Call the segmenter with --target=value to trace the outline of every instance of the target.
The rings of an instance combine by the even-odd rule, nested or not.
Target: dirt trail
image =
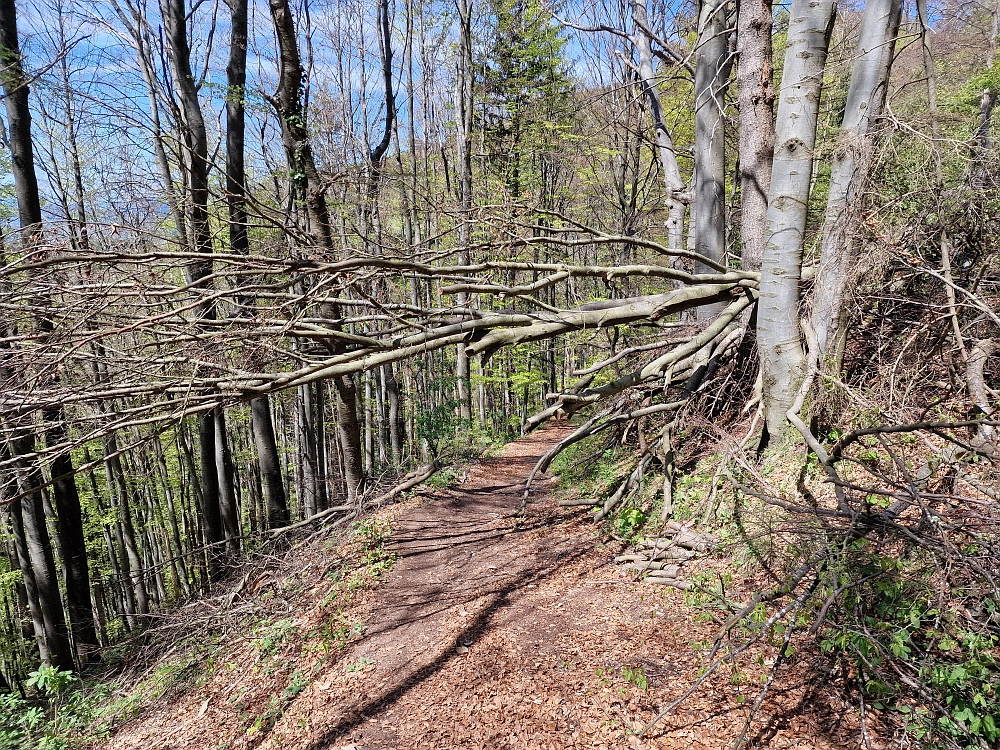
[[[396,519],[390,547],[399,557],[392,571],[349,616],[363,618],[366,629],[334,658],[322,659],[305,648],[279,670],[280,682],[251,647],[234,645],[219,674],[201,688],[125,726],[107,746],[115,750],[248,749],[517,748],[729,747],[742,726],[759,675],[751,672],[736,681],[728,671],[642,742],[634,734],[663,702],[680,693],[703,663],[696,646],[712,629],[693,621],[680,593],[633,581],[609,564],[614,550],[603,549],[594,527],[582,513],[568,514],[555,506],[542,477],[525,518],[516,517],[525,478],[537,459],[566,433],[557,426],[507,446],[499,457],[474,464],[461,486],[406,504]],[[807,668],[801,681],[776,692],[751,736],[773,747],[856,747],[837,710],[814,711],[823,683]],[[254,726],[264,694],[275,695],[294,668],[300,684],[289,692],[274,725]],[[306,618],[331,616],[318,609]]]

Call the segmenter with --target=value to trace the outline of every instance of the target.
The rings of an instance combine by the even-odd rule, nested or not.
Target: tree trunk
[[[831,361],[831,354],[839,349],[836,344],[837,333],[843,329],[843,304],[846,287],[852,278],[858,231],[857,203],[865,186],[873,155],[875,124],[884,106],[896,35],[900,24],[902,0],[869,0],[864,10],[838,145],[834,152],[819,265],[813,292],[811,322],[822,357],[834,371],[839,369],[838,362]]]
[[[677,163],[676,152],[664,121],[653,65],[653,60],[645,0],[629,0],[635,28],[632,40],[638,52],[640,83],[654,131],[655,142],[661,164],[666,191],[665,200],[668,209],[667,230],[669,249],[681,249],[683,245],[684,215],[685,211],[684,196],[685,185]]]
[[[251,401],[251,418],[253,435],[258,455],[265,499],[266,499],[268,528],[276,528],[288,525],[290,521],[286,494],[282,478],[280,460],[272,420],[269,400],[265,398],[258,398]]]
[[[82,661],[88,661],[95,653],[98,645],[93,612],[90,600],[90,580],[86,544],[83,529],[83,515],[74,475],[74,471],[69,454],[62,454],[52,461],[53,486],[52,495],[56,520],[56,532],[60,540],[67,605],[72,633],[76,647]],[[47,430],[47,439],[56,445],[66,439],[61,414],[49,414],[50,424],[54,426]]]
[[[774,150],[774,130],[773,111],[774,93],[772,67],[772,0],[741,0],[738,9],[737,32],[738,65],[737,78],[739,113],[739,170],[741,205],[740,219],[741,255],[743,269],[753,271],[760,270],[766,240],[765,221]]]
[[[0,47],[3,51],[3,64],[0,69],[5,97],[7,115],[8,137],[15,192],[23,241],[30,242],[33,235],[40,231],[42,222],[39,192],[34,163],[33,147],[31,137],[31,118],[29,106],[29,88],[23,72],[17,27],[15,0],[0,0]]]
[[[40,198],[34,163],[28,85],[22,68],[14,0],[0,0],[0,45],[4,58],[0,67],[9,127],[9,143],[22,239],[30,248],[42,229]],[[72,460],[67,451],[55,454],[52,462],[53,498],[58,511],[57,532],[64,543],[67,599],[77,641],[83,652],[97,645],[89,596],[89,576],[82,525],[82,511],[75,482]],[[49,575],[55,576],[54,561],[51,570],[36,567],[49,563],[36,555],[52,554],[43,513],[35,504],[41,502],[41,478],[31,469],[25,477],[30,483],[23,510],[30,549],[49,639],[59,639],[48,646],[53,660],[63,668],[72,669],[73,661],[68,639],[65,646],[61,641],[65,623],[57,583],[50,592]],[[64,414],[60,406],[42,411],[49,447],[62,444],[66,437]],[[12,449],[21,455],[28,455],[17,447],[17,443],[34,450],[34,439],[27,430],[19,430]],[[37,322],[43,337],[51,332],[55,324],[45,315]],[[44,550],[35,550],[34,544],[43,544]],[[33,524],[41,524],[41,528],[29,528]],[[56,606],[57,613],[47,611]],[[49,600],[54,596],[55,606]]]
[[[725,122],[723,107],[730,67],[726,29],[725,3],[720,0],[703,0],[700,7],[699,22],[699,37],[696,49],[695,100],[695,200],[697,208],[695,216],[696,252],[725,266],[726,247],[725,242]],[[698,307],[698,319],[710,320],[720,313],[724,302]],[[695,273],[711,273],[714,269],[701,263],[695,262]]]
[[[149,602],[145,579],[143,561],[138,548],[132,517],[131,502],[131,495],[124,469],[122,465],[115,436],[112,434],[105,439],[105,464],[109,487],[113,487],[119,518],[120,537],[119,545],[124,549],[120,559],[124,574],[129,578],[128,584],[134,594],[135,609],[133,613],[145,617],[149,612]]]
[[[269,4],[279,49],[279,81],[275,95],[269,99],[277,112],[280,120],[282,139],[290,172],[297,177],[293,181],[293,189],[304,198],[314,242],[323,251],[331,255],[335,253],[328,208],[326,202],[326,189],[317,171],[306,125],[302,89],[304,74],[299,54],[294,20],[288,0],[270,0]],[[337,411],[340,424],[339,435],[345,460],[345,478],[349,496],[353,498],[363,485],[363,455],[356,403],[356,389],[350,376],[337,376],[334,380],[338,396]],[[343,343],[336,341],[330,345],[331,354],[343,353]],[[333,306],[331,317],[339,317],[339,311]]]
[[[310,518],[317,513],[318,483],[319,466],[315,441],[316,431],[314,423],[313,384],[307,384],[298,387],[299,427],[298,447],[300,456],[301,470],[300,500],[305,518]]]
[[[226,544],[226,553],[231,563],[239,553],[241,532],[240,514],[235,487],[235,474],[223,408],[213,410],[215,418],[215,462],[218,469],[220,508],[220,516]]]
[[[458,196],[460,217],[458,226],[457,241],[459,251],[458,258],[459,264],[468,264],[470,260],[469,246],[471,241],[471,212],[473,201],[472,147],[474,94],[473,83],[474,76],[471,23],[472,9],[470,0],[458,0],[459,39],[455,98],[458,128],[457,137]],[[469,360],[464,343],[457,346],[456,375],[456,387],[461,419],[471,420],[471,386]],[[468,293],[462,292],[456,298],[457,307],[463,310],[468,304]]]
[[[835,0],[793,0],[776,123],[776,145],[767,212],[767,240],[762,265],[757,320],[757,334],[763,372],[763,392],[768,432],[773,438],[781,433],[786,423],[786,414],[793,402],[805,374],[805,360],[799,332],[800,283],[803,242],[811,183],[817,120],[827,51],[835,13]]]
[[[154,434],[151,439],[152,446],[155,454],[155,462],[166,501],[166,512],[172,548],[171,555],[177,558],[176,563],[182,594],[186,597],[190,597],[190,590],[187,566],[179,526],[173,488],[170,483],[170,475],[159,434]]]
[[[404,428],[399,384],[391,362],[382,366],[388,401],[388,417],[389,437],[393,464],[398,467],[402,465],[403,453]]]
[[[20,488],[22,496],[20,502],[28,558],[30,559],[44,629],[45,649],[50,663],[62,670],[73,670],[75,666],[70,639],[60,596],[54,557],[45,517],[40,475],[35,469],[27,468],[21,472]],[[22,442],[14,447],[16,455],[27,455],[33,451],[35,445]]]
[[[227,0],[231,17],[230,46],[227,70],[226,119],[226,190],[230,251],[234,253],[247,253],[249,249],[246,206],[245,149],[245,98],[248,21],[247,0]]]
[[[344,458],[344,478],[348,500],[354,503],[364,488],[363,460],[360,436],[360,426],[355,405],[357,391],[352,375],[340,375],[333,378],[338,394],[337,408],[338,418],[338,430]]]
[[[180,102],[183,123],[182,136],[188,157],[188,218],[196,256],[187,266],[188,281],[195,290],[209,294],[212,286],[210,276],[213,269],[211,257],[212,249],[208,207],[209,196],[207,132],[198,97],[198,88],[192,72],[187,34],[187,16],[185,0],[167,0],[164,6],[163,19],[174,76],[173,82]],[[216,462],[214,414],[199,414],[200,452],[204,509],[209,544],[215,545],[222,541],[222,525],[214,523],[219,519],[221,498],[218,478],[219,468]],[[214,579],[221,575],[221,549],[214,545],[210,551],[210,575]],[[215,318],[215,305],[206,297],[197,307],[199,316],[208,320]]]
[[[38,646],[41,661],[46,663],[51,661],[46,634],[45,621],[41,606],[25,532],[21,500],[15,500],[9,503],[12,531],[18,567],[22,574],[22,580],[25,590],[27,607],[31,622],[31,630]]]
[[[224,530],[221,512],[221,502],[219,476],[217,468],[215,442],[216,438],[215,419],[213,412],[198,415],[199,437],[199,454],[201,470],[201,482],[202,514],[204,525],[208,562],[208,573],[211,580],[216,580],[221,577],[224,535]]]

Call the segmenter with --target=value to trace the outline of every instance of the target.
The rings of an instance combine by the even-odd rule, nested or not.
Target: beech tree
[[[989,579],[962,550],[987,547],[953,510],[969,498],[993,497],[985,489],[955,490],[995,455],[992,271],[991,150],[975,91],[940,116],[926,7],[920,48],[898,44],[905,9],[891,0],[868,2],[859,15],[828,2],[795,1],[777,28],[769,2],[703,3],[691,8],[624,0],[588,6],[585,17],[558,19],[540,2],[460,2],[448,14],[429,4],[380,0],[318,5],[227,0],[228,11],[176,0],[158,6],[113,0],[88,12],[66,0],[86,27],[121,41],[114,66],[74,65],[94,43],[57,25],[44,52],[19,50],[12,0],[0,3],[7,133],[19,211],[19,227],[4,227],[0,284],[0,485],[9,514],[6,564],[18,583],[0,587],[0,625],[19,645],[9,685],[43,660],[70,669],[96,647],[137,635],[173,606],[210,592],[246,558],[298,529],[355,517],[393,485],[413,487],[443,463],[559,419],[573,424],[528,479],[521,498],[531,503],[534,478],[568,448],[583,441],[599,460],[608,445],[624,457],[605,493],[581,499],[600,521],[638,514],[666,525],[682,511],[711,521],[726,491],[734,504],[753,496],[806,538],[769,572],[780,584],[747,604],[796,629],[799,610],[821,623],[846,600],[829,581],[857,561],[846,557],[891,535],[958,564],[978,585]],[[941,361],[942,420],[929,421],[923,380],[895,386],[916,351]],[[695,513],[678,500],[677,479],[702,454],[712,456],[714,478]],[[795,491],[771,486],[761,468],[768,444],[792,463],[811,451]],[[934,454],[922,468],[892,440],[918,432]],[[868,398],[868,380],[885,358],[893,359],[887,392]],[[34,179],[35,158],[46,166],[48,188]],[[784,43],[777,93],[773,47]]]
[[[34,459],[36,439],[30,423],[15,417],[4,449],[4,456],[15,468],[13,473],[5,473],[4,494],[12,507],[18,556],[26,585],[35,602],[32,617],[40,659],[63,669],[74,669],[73,653],[62,605],[43,504],[44,479]],[[0,63],[9,129],[9,142],[21,230],[20,234],[26,253],[31,254],[39,244],[42,227],[41,203],[34,163],[28,85],[22,65],[15,4],[10,0],[0,5]],[[61,516],[59,531],[62,535],[71,615],[77,619],[81,651],[95,643],[93,621],[89,605],[86,551],[83,545],[79,505],[72,462],[68,453],[61,452],[52,463],[53,495]],[[50,448],[62,445],[67,433],[59,406],[52,405],[43,410],[46,442]],[[25,381],[28,377],[29,361],[24,353],[8,351],[5,355],[4,379]],[[53,321],[43,317],[34,322],[38,335],[43,339],[54,331]],[[19,339],[18,332],[7,326],[5,343]]]

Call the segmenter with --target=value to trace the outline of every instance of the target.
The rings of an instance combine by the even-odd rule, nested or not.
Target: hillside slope
[[[206,675],[200,684],[162,701],[123,727],[101,750],[195,750],[363,748],[492,748],[729,747],[741,729],[766,667],[756,665],[721,673],[643,740],[633,736],[665,702],[681,693],[698,674],[712,630],[685,602],[682,592],[632,580],[611,563],[619,543],[605,544],[584,513],[566,513],[543,488],[535,493],[524,520],[516,518],[523,482],[535,461],[566,432],[557,426],[508,445],[500,456],[475,464],[459,487],[381,511],[333,546],[328,539],[312,539],[289,552],[283,565],[295,567],[294,577],[276,569],[267,583],[248,586],[270,602],[271,617],[257,625],[252,635],[235,628],[220,636],[217,650],[200,664]],[[758,742],[774,747],[857,747],[858,741],[852,711],[842,710],[824,691],[822,669],[806,655],[791,666],[752,727]],[[350,575],[336,573],[352,555],[366,563]],[[283,580],[299,581],[295,588],[277,583]],[[394,559],[391,571],[376,575]]]

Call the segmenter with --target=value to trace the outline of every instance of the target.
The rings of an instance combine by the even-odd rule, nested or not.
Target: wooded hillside
[[[288,527],[357,518],[451,464],[559,419],[574,426],[537,464],[520,497],[530,504],[534,477],[569,449],[581,469],[614,474],[598,495],[574,498],[626,545],[663,537],[678,520],[721,537],[726,553],[766,583],[750,600],[732,599],[722,581],[690,581],[721,626],[711,659],[733,659],[756,640],[808,637],[837,663],[862,702],[900,717],[900,732],[918,743],[987,748],[1000,741],[997,432],[998,154],[991,123],[1000,88],[1000,7],[987,3],[815,0],[675,3],[617,0],[553,4],[539,0],[232,0],[209,2],[122,0],[0,0],[0,72],[4,94],[0,243],[0,492],[6,560],[0,560],[0,690],[27,697],[57,670],[83,673],[121,644],[139,642],[157,616],[210,593],[250,556],[286,542]],[[696,499],[678,489],[706,474],[710,479]]]

